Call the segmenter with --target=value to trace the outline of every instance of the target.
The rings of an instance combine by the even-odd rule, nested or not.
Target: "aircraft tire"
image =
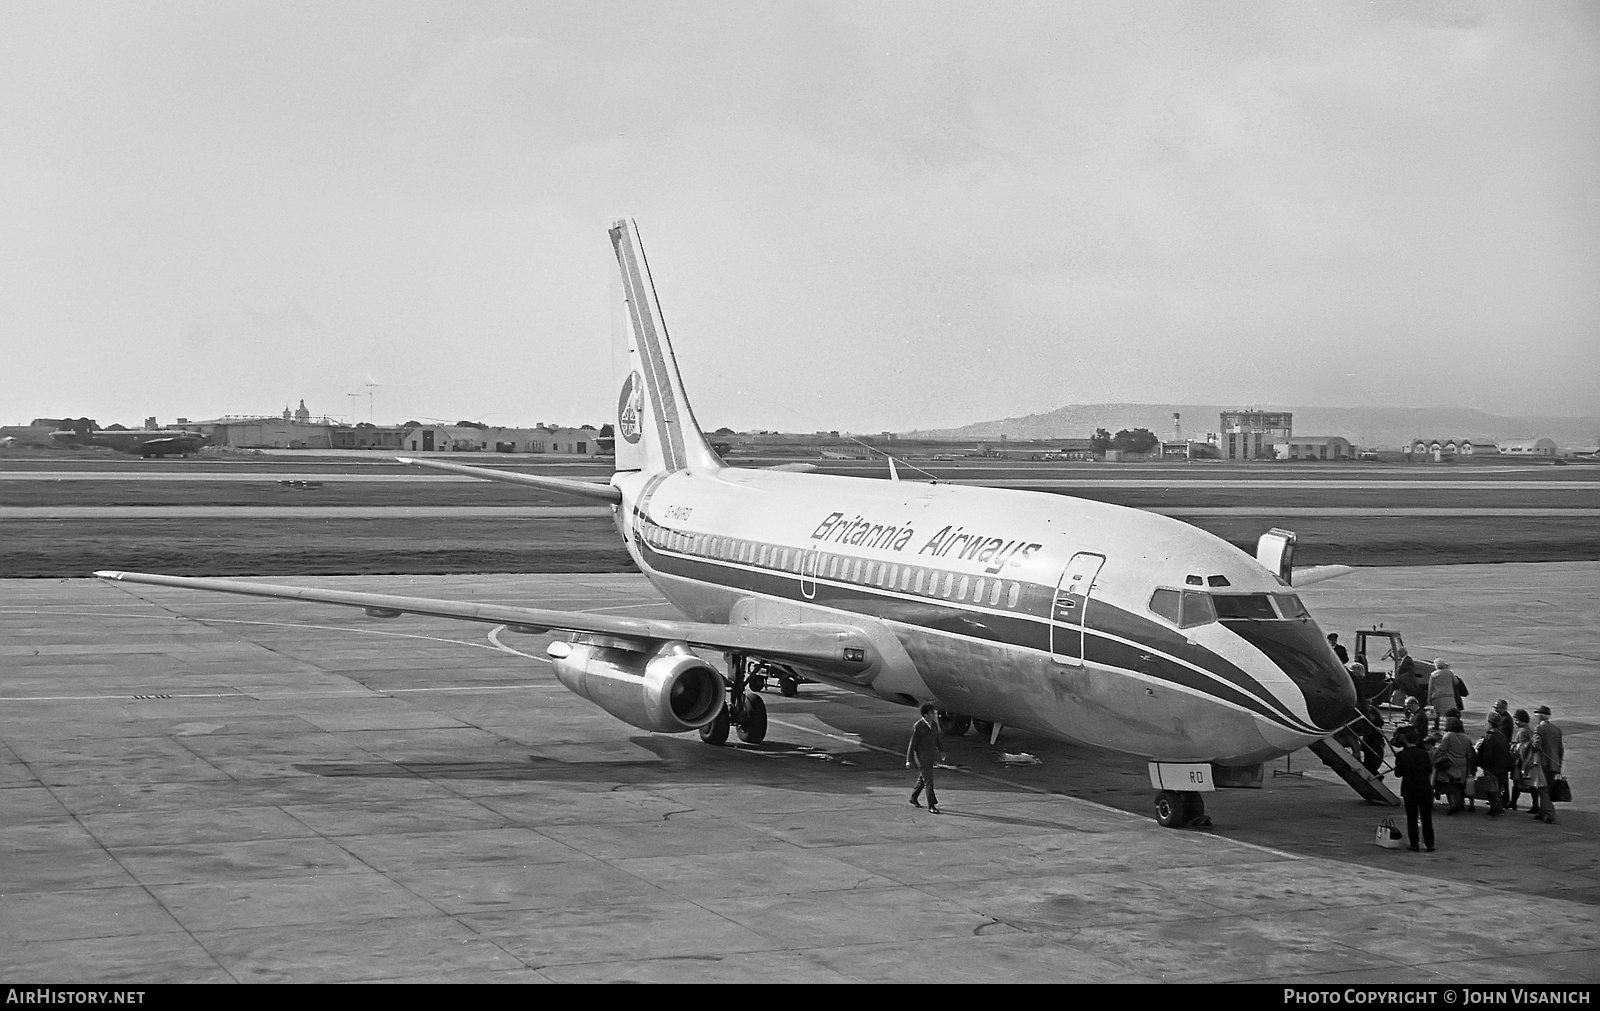
[[[1154,803],[1157,823],[1163,827],[1173,828],[1180,827],[1187,822],[1185,798],[1180,792],[1163,790],[1156,795]]]
[[[720,746],[727,742],[730,726],[727,710],[725,706],[712,721],[699,729],[699,734],[702,741],[713,746]]]
[[[990,721],[974,719],[971,725],[974,732],[986,742],[992,736],[994,724]]]
[[[947,735],[955,737],[965,736],[971,726],[971,719],[960,714],[942,711],[938,715],[938,722],[941,732]]]
[[[782,677],[779,683],[781,696],[788,698],[793,698],[797,696],[799,684],[796,679],[789,677]]]
[[[751,695],[747,697],[744,718],[738,727],[738,736],[742,742],[755,744],[764,741],[768,727],[768,720],[764,702],[759,696]]]

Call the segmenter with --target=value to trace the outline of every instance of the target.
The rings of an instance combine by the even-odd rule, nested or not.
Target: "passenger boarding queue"
[[[1530,795],[1530,816],[1546,823],[1555,823],[1554,803],[1571,799],[1570,787],[1563,776],[1564,751],[1561,731],[1547,705],[1539,705],[1531,715],[1523,708],[1511,713],[1506,699],[1498,700],[1485,719],[1483,737],[1475,744],[1466,732],[1462,712],[1469,689],[1443,658],[1436,660],[1431,675],[1418,673],[1409,657],[1400,656],[1405,675],[1392,680],[1372,675],[1360,661],[1347,666],[1362,706],[1364,729],[1347,737],[1370,774],[1381,780],[1384,719],[1377,704],[1392,688],[1391,704],[1404,707],[1390,745],[1406,813],[1409,849],[1434,851],[1433,807],[1438,797],[1447,800],[1447,816],[1475,810],[1478,799],[1484,801],[1491,818],[1516,809],[1523,793]]]

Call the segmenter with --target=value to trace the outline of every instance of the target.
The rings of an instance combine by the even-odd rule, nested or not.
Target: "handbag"
[[[1386,818],[1377,824],[1374,841],[1377,846],[1388,849],[1398,849],[1401,845],[1402,834],[1391,818]]]
[[[1459,698],[1464,699],[1470,695],[1466,685],[1459,676],[1453,676],[1455,692]]]
[[[1499,790],[1498,781],[1491,776],[1479,774],[1473,782],[1473,789],[1468,795],[1480,798],[1486,798],[1493,797]]]
[[[1555,802],[1571,802],[1572,796],[1569,784],[1565,777],[1554,777],[1550,785],[1550,801]]]

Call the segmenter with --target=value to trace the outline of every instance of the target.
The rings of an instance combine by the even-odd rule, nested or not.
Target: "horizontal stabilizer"
[[[609,502],[614,505],[622,503],[621,491],[612,485],[470,466],[415,458],[395,457],[400,463],[460,474],[480,479],[525,485],[546,491]]]
[[[712,650],[738,652],[855,679],[876,670],[878,653],[863,630],[849,625],[812,624],[797,626],[726,625],[532,608],[229,580],[101,570],[94,574],[99,579],[361,608],[370,615],[387,618],[401,613],[505,625],[532,634],[552,630],[603,635],[644,644],[677,641]]]
[[[1346,565],[1323,565],[1294,570],[1292,574],[1291,585],[1298,587],[1340,577],[1355,571],[1354,567]]]

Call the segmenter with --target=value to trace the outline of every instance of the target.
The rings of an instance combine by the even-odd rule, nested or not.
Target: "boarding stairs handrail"
[[[1360,759],[1335,738],[1348,732],[1360,734],[1369,729],[1380,729],[1363,714],[1359,714],[1336,732],[1311,744],[1309,749],[1358,793],[1371,802],[1397,806],[1402,802],[1383,782],[1381,776],[1370,773]],[[1380,768],[1393,768],[1384,763]]]

